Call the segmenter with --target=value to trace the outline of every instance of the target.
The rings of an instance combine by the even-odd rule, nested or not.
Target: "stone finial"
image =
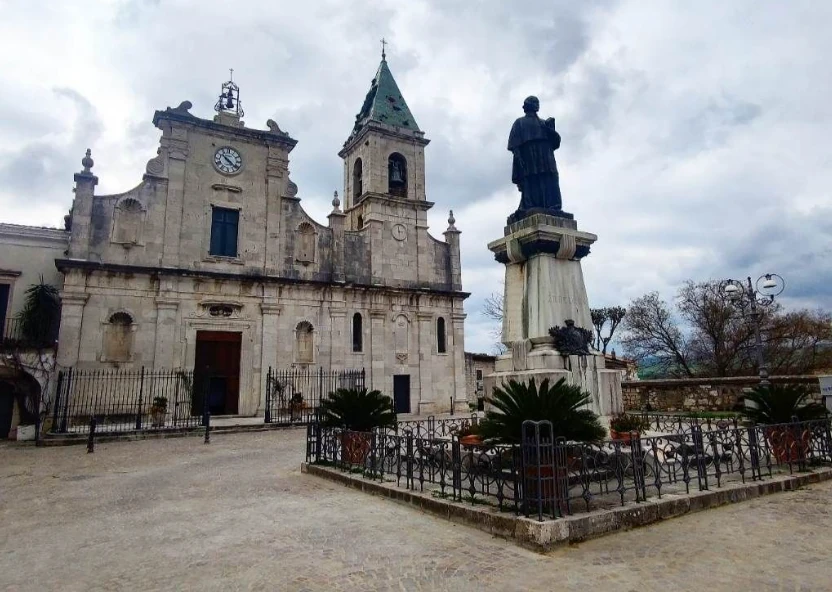
[[[91,169],[95,163],[91,157],[91,149],[88,148],[84,157],[81,162],[84,168],[82,172],[85,173],[91,173]]]
[[[457,229],[455,226],[455,221],[456,221],[452,210],[450,210],[449,214],[448,223],[449,225],[447,230],[450,231],[456,231]]]
[[[331,202],[334,210],[337,211],[340,209],[340,201],[337,190],[335,191],[334,192],[334,196]]]
[[[270,132],[274,134],[283,135],[288,135],[284,131],[280,129],[279,125],[272,119],[268,119],[266,124]]]

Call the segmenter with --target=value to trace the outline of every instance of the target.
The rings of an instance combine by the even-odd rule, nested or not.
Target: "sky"
[[[832,110],[832,34],[832,2],[801,1],[529,0],[519,4],[496,0],[366,0],[362,2],[261,0],[0,0],[0,38],[7,49],[0,57],[0,221],[59,227],[72,201],[73,176],[87,147],[92,148],[99,194],[124,192],[140,182],[147,160],[155,156],[160,133],[151,123],[153,111],[191,100],[193,114],[207,119],[230,67],[240,88],[247,127],[264,129],[270,117],[300,142],[290,156],[291,175],[307,212],[324,224],[334,189],[342,193],[343,167],[337,153],[350,131],[380,60],[381,38],[387,39],[387,61],[417,122],[431,142],[426,149],[426,180],[431,233],[440,239],[453,209],[462,244],[463,288],[472,294],[466,302],[466,351],[493,352],[495,324],[480,313],[485,297],[502,290],[503,266],[495,261],[485,244],[502,236],[505,219],[519,204],[519,194],[510,181],[511,155],[506,149],[508,131],[530,93],[540,97],[542,117],[555,117],[563,146],[556,152],[565,210],[574,214],[580,228],[600,237],[582,263],[591,307],[622,305],[654,289],[670,300],[683,282],[778,273],[787,281],[781,302],[787,307],[832,308]]]

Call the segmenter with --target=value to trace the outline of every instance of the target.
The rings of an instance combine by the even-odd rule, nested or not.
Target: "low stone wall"
[[[622,382],[623,399],[625,409],[630,411],[646,409],[661,412],[704,411],[728,411],[742,407],[742,398],[745,391],[758,385],[759,377],[731,377],[729,378],[716,378],[628,381]],[[777,376],[770,379],[773,384],[804,384],[810,387],[815,401],[821,402],[820,390],[818,376],[799,375],[797,376]]]

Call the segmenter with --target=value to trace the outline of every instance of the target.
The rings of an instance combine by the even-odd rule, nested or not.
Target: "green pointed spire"
[[[357,116],[353,134],[359,130],[369,121],[374,121],[414,131],[420,131],[418,126],[399,89],[388,66],[385,58],[383,57],[361,109]]]

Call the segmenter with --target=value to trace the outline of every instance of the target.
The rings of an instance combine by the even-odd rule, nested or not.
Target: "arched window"
[[[315,248],[316,236],[314,227],[310,224],[305,222],[298,227],[296,234],[296,259],[303,263],[312,263],[315,259]]]
[[[301,321],[296,328],[296,362],[300,364],[310,364],[314,362],[313,347],[313,326],[308,321]]]
[[[130,360],[132,351],[134,327],[133,319],[128,313],[122,312],[116,312],[109,317],[104,333],[103,356],[106,361],[125,362]]]
[[[116,207],[114,213],[113,242],[129,245],[140,243],[141,231],[143,223],[144,213],[142,206],[139,201],[129,198],[120,202]]]
[[[354,163],[353,172],[353,197],[357,199],[357,198],[361,196],[363,192],[362,165],[362,161],[359,157]]]
[[[436,324],[437,352],[438,353],[447,353],[446,340],[446,332],[445,321],[443,317],[438,317]]]
[[[400,153],[392,153],[388,159],[388,194],[396,196],[403,197],[407,197],[407,164],[405,159]]]
[[[360,313],[354,313],[352,321],[352,352],[363,352],[363,321]]]

